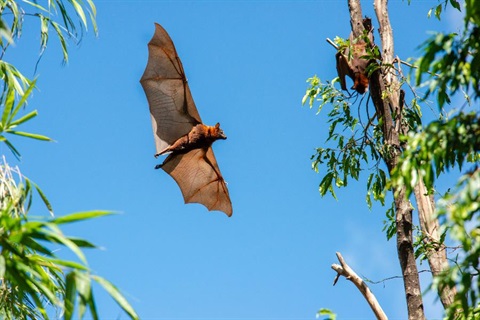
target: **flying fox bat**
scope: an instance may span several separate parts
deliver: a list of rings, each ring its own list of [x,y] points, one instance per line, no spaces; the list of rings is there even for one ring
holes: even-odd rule
[[[228,190],[219,168],[212,149],[212,143],[219,139],[227,139],[218,122],[215,126],[208,126],[203,124],[194,102],[187,82],[182,64],[170,37],[163,27],[156,23],[154,36],[148,44],[149,57],[145,71],[140,81],[148,101],[151,115],[156,151],[155,157],[169,153],[164,162],[154,168],[160,168],[172,176],[181,190],[185,203],[201,203],[210,210],[222,211],[228,216],[232,216],[232,206]]]
[[[369,80],[367,72],[367,68],[371,61],[365,57],[367,54],[367,46],[374,46],[373,37],[373,29],[370,18],[364,18],[363,23],[364,27],[367,32],[368,42],[361,38],[355,39],[352,32],[349,37],[349,45],[339,50],[336,54],[336,66],[342,90],[347,90],[346,83],[346,76],[349,76],[354,82],[352,89],[356,90],[358,93],[363,94],[367,91],[369,84]]]

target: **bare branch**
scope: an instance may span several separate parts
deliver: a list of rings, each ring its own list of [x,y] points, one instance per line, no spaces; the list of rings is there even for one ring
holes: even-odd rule
[[[369,283],[372,284],[379,284],[384,283],[387,281],[395,279],[403,279],[403,276],[392,276],[378,281],[374,281],[370,279],[364,277],[364,281]],[[423,269],[425,270],[421,270],[417,273],[423,273],[428,272],[426,273],[431,273],[431,270]]]
[[[337,50],[339,50],[339,49],[338,45],[334,43],[331,39],[327,38],[326,37],[326,41],[331,45]]]
[[[372,292],[366,284],[350,267],[346,262],[341,254],[337,251],[336,255],[341,265],[336,264],[332,264],[331,268],[337,272],[337,274],[334,282],[334,286],[340,276],[344,276],[348,280],[352,281],[366,299],[377,319],[382,320],[386,320],[388,319],[386,315]]]

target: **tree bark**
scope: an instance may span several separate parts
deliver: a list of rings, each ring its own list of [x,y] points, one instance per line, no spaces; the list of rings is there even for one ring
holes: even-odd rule
[[[401,153],[401,147],[399,137],[401,132],[407,132],[407,128],[403,127],[401,119],[402,111],[400,85],[393,68],[389,67],[394,61],[394,48],[393,33],[389,17],[387,0],[374,0],[374,7],[379,25],[379,31],[381,39],[381,48],[382,62],[385,67],[381,67],[376,74],[372,75],[380,85],[375,91],[377,95],[373,100],[379,112],[379,118],[384,122],[383,131],[385,148],[383,157],[390,172],[396,167]],[[397,238],[397,251],[402,271],[409,319],[414,320],[425,319],[420,283],[414,252],[412,229],[412,214],[413,208],[410,202],[406,197],[405,187],[393,188],[396,216]]]
[[[423,234],[426,236],[426,241],[434,245],[434,247],[426,253],[428,262],[433,276],[439,276],[448,266],[447,256],[445,246],[440,242],[439,227],[439,222],[435,215],[435,204],[433,195],[428,195],[428,191],[422,179],[414,188],[414,193],[416,200],[419,217],[420,226]],[[453,303],[456,292],[455,287],[446,287],[439,291],[438,294],[445,309],[446,308]]]
[[[400,90],[400,84],[393,68],[389,67],[394,63],[394,49],[393,34],[387,8],[388,0],[374,0],[374,7],[380,27],[382,65],[370,75],[370,92],[383,133],[384,147],[382,155],[390,173],[396,166],[401,153],[400,134],[408,129],[403,127],[401,119],[402,97]],[[409,320],[425,320],[419,277],[414,253],[412,229],[412,216],[413,208],[410,202],[406,197],[406,189],[402,187],[393,189],[396,216],[397,238],[397,251],[402,272]],[[363,33],[363,17],[359,0],[348,0],[352,30],[357,37]]]

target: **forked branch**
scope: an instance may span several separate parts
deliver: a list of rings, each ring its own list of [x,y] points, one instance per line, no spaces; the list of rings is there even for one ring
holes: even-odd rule
[[[388,318],[381,307],[376,298],[365,282],[358,276],[355,272],[345,261],[341,254],[338,251],[336,254],[339,261],[340,265],[336,264],[332,264],[331,268],[337,272],[334,282],[334,286],[338,280],[340,276],[344,276],[348,280],[354,283],[354,284],[359,290],[365,298],[370,306],[375,315],[377,319],[382,320],[387,320]]]

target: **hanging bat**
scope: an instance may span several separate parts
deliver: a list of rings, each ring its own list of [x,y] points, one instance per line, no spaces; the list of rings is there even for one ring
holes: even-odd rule
[[[155,24],[155,34],[148,44],[149,56],[145,71],[140,81],[146,95],[149,104],[156,148],[155,157],[165,154],[169,154],[161,165],[156,165],[156,169],[160,168],[172,176],[181,190],[185,203],[199,203],[204,205],[210,210],[222,211],[228,216],[232,216],[232,205],[226,183],[221,174],[212,149],[212,143],[219,139],[227,139],[218,122],[215,126],[208,126],[203,124],[194,102],[187,82],[182,64],[171,39],[167,32],[159,24]]]
[[[367,72],[367,68],[371,61],[365,58],[367,55],[367,46],[373,46],[373,29],[370,18],[364,18],[363,23],[369,39],[368,43],[361,38],[355,39],[352,32],[349,37],[349,46],[339,50],[336,54],[336,65],[337,71],[340,81],[341,88],[347,91],[346,82],[346,76],[349,76],[354,82],[352,89],[357,91],[358,93],[363,94],[368,90],[369,80]]]

